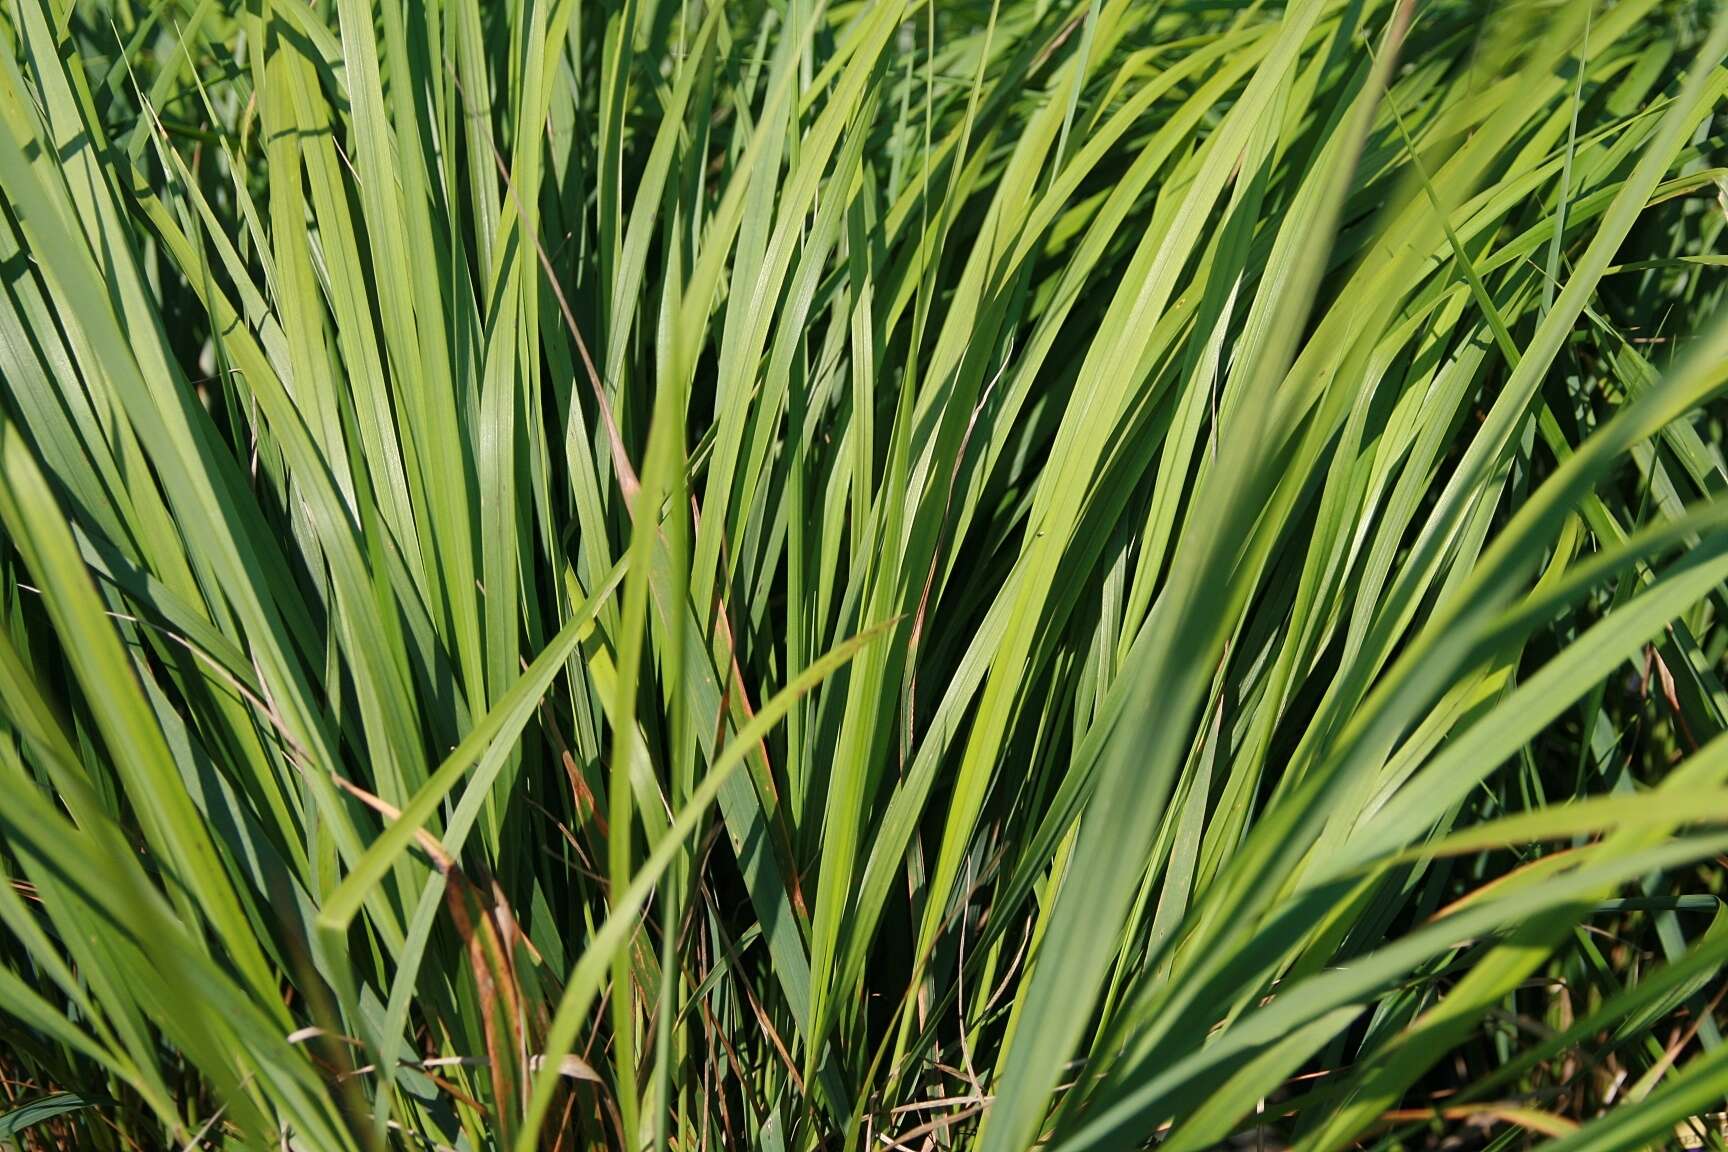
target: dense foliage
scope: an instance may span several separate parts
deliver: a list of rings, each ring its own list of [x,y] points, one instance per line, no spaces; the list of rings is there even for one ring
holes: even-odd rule
[[[0,1138],[39,1148],[464,1149],[1102,1149],[1723,1146],[1728,779],[1725,231],[1728,9],[1679,0],[0,0]]]

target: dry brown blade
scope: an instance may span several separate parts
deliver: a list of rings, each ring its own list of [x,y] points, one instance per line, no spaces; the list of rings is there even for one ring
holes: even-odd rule
[[[475,967],[477,985],[486,991],[481,974],[505,1009],[502,1015],[510,1022],[517,1042],[507,1065],[520,1094],[526,1094],[527,1081],[513,1076],[513,1070],[524,1066],[533,1073],[545,1064],[545,1056],[527,1053],[527,1040],[530,1030],[526,1007],[516,973],[514,946],[519,943],[539,964],[544,962],[527,937],[521,933],[510,907],[495,879],[490,881],[491,899],[459,873],[446,897],[460,889],[463,896],[452,909]],[[601,1077],[585,1059],[568,1053],[559,1061],[559,1074],[567,1078],[602,1084]],[[484,914],[477,920],[478,930],[473,930],[465,901],[471,898]],[[506,1065],[494,1051],[488,1060],[495,1077]],[[547,1021],[543,1004],[534,1004],[536,1025],[542,1029]],[[470,1063],[459,1057],[424,1062],[423,1067],[444,1063]],[[491,1045],[492,1021],[486,1020],[489,1049]],[[485,1018],[490,1003],[482,998],[482,1011]]]
[[[796,1063],[791,1057],[778,1032],[767,1015],[749,980],[739,972],[738,984],[742,989],[763,1033],[767,1037],[786,1070],[792,1083],[801,1097],[807,1096],[801,1074]],[[726,942],[728,964],[738,973],[737,950],[729,938]],[[705,887],[699,891],[712,916],[718,919],[719,913]]]
[[[618,1147],[622,1148],[629,1146],[625,1135],[623,1119],[614,1099],[610,1094],[599,1093],[601,1103],[615,1130],[618,1134]]]
[[[967,917],[962,912],[958,926],[958,958],[955,970],[956,986],[955,1009],[958,1025],[958,1040],[961,1057],[961,1065],[974,1096],[983,1097],[983,1090],[974,1067],[968,1036],[966,1017],[966,997],[964,979],[966,959]]]
[[[690,936],[698,909],[703,905],[697,901],[688,901],[685,906],[682,917],[671,942],[670,950],[677,959],[677,974],[693,988],[700,983],[688,960],[688,950],[684,945]],[[644,1051],[651,1047],[651,1039],[661,1023],[663,1005],[657,1001],[648,1013],[642,1041]],[[692,863],[692,871],[699,876],[703,867],[703,862],[717,835],[718,828],[706,834]],[[675,1030],[682,1024],[684,1013],[680,1010],[667,1026]]]
[[[726,1147],[737,1147],[741,1146],[738,1142],[729,1106],[724,1092],[719,1092],[716,1101],[721,1120],[722,1130],[726,1135]],[[751,1083],[747,1078],[739,1077],[741,1083]]]
[[[981,1113],[993,1102],[994,1096],[973,1103],[946,1115],[935,1118],[907,1132],[895,1137],[884,1135],[878,1137],[884,1147],[906,1152],[921,1152],[911,1146],[911,1142],[940,1132],[955,1124]]]
[[[108,1115],[106,1109],[96,1109],[93,1115],[115,1136],[120,1140],[129,1152],[143,1152],[143,1146],[131,1133],[124,1129],[117,1119]]]
[[[451,884],[446,889],[446,905],[468,954],[470,970],[476,985],[497,1113],[502,1139],[507,1143],[514,1119],[510,1105],[516,1098],[515,1056],[503,1033],[503,1023],[500,1019],[499,1001],[505,999],[489,960],[484,937],[495,936],[489,917],[481,915],[478,929],[466,906],[473,888],[463,884]]]
[[[714,828],[707,833],[695,855],[693,867],[701,900],[690,902],[686,907],[682,921],[678,927],[676,940],[681,942],[691,934],[698,909],[702,907],[713,908],[712,898],[703,879],[704,861],[719,837],[720,829]],[[688,951],[676,945],[672,950],[679,959],[678,965],[680,976],[692,987],[699,986],[706,973],[699,977],[687,961]],[[661,1014],[663,1006],[657,1002],[650,1012],[641,1039],[642,1046],[645,1051],[653,1048],[652,1038],[656,1029],[662,1025]],[[647,949],[638,944],[636,948],[637,955],[647,962],[653,958]],[[685,1013],[682,1009],[667,1026],[676,1029],[683,1021]],[[708,1025],[712,1020],[705,1004],[698,1002]],[[759,1123],[767,1118],[765,1103],[758,1113]],[[698,936],[699,951],[705,942]],[[733,1063],[738,1063],[737,1054],[732,1052]]]
[[[1427,923],[1435,923],[1470,906],[1506,885],[1518,881],[1526,873],[1534,869],[1547,868],[1594,845],[1593,841],[1582,848],[1567,847],[1555,850],[1527,862],[1463,895],[1453,902],[1438,909],[1429,918]]]
[[[909,1004],[918,1005],[921,1013],[924,1001],[925,967],[935,952],[937,942],[971,903],[980,888],[998,869],[1006,855],[1007,845],[997,847],[975,877],[965,893],[944,916],[939,932],[933,937],[929,946],[915,960],[911,978],[896,1010],[897,1015],[905,1012]],[[910,1065],[904,1067],[891,1067],[888,1072],[888,1083],[895,1086],[908,1069]],[[999,826],[993,823],[987,827],[988,839],[994,839],[994,830]],[[964,1080],[967,1076],[963,1071],[953,1070],[956,1079]]]
[[[974,1093],[970,1093],[963,1095],[954,1095],[923,1101],[916,1101],[897,1106],[890,1110],[890,1115],[897,1116],[926,1111],[958,1105],[965,1105],[991,1102],[995,1097]]]
[[[505,946],[505,951],[514,972],[515,948],[519,944],[537,966],[544,965],[544,958],[528,936],[523,932],[503,891],[496,878],[488,876],[491,893],[491,908]]]
[[[337,787],[353,796],[365,805],[384,816],[393,823],[401,818],[401,810],[378,796],[360,787],[333,771],[331,777]],[[439,872],[447,876],[458,870],[456,863],[438,840],[427,829],[421,828],[415,831],[415,841],[432,861]]]
[[[700,1100],[700,1112],[699,1131],[705,1135],[709,1130],[711,1124],[710,1107],[716,1093],[715,1084],[715,1063],[713,1057],[713,1049],[711,1045],[707,1049],[707,1057],[702,1064],[702,1082],[703,1090]],[[725,1136],[725,1146],[732,1146],[732,1137],[722,1101],[721,1113],[722,1129]],[[703,1028],[707,1029],[706,1021]]]
[[[466,949],[478,993],[494,1091],[500,1106],[497,1121],[502,1127],[510,1123],[505,1104],[526,1091],[526,1081],[515,1076],[515,1069],[526,1060],[525,1020],[520,990],[505,940],[500,934],[500,922],[509,925],[505,932],[510,935],[515,921],[506,908],[489,900],[487,893],[473,884],[438,840],[426,829],[417,829],[415,839],[447,881],[444,901]],[[401,818],[401,810],[379,797],[332,772],[332,778],[338,786],[393,822]],[[471,898],[482,913],[478,918],[470,916],[468,905]],[[501,906],[507,921],[494,920]],[[525,1106],[525,1099],[515,1101],[518,1107]]]
[[[574,866],[575,872],[595,884],[602,895],[606,893],[608,880],[597,868],[589,853],[588,849],[556,815],[532,797],[527,797],[526,802],[549,820],[576,855]]]
[[[489,911],[497,932],[498,965],[509,981],[505,986],[509,994],[510,1017],[516,1040],[515,1058],[518,1067],[527,1066],[532,1073],[544,1063],[544,1056],[529,1054],[530,1037],[543,1036],[550,1022],[547,1006],[538,999],[530,1005],[524,996],[517,968],[519,946],[536,967],[545,967],[544,958],[522,929],[497,879],[488,873],[486,877],[491,897]],[[580,1078],[593,1072],[580,1058],[570,1056],[559,1065],[561,1075]],[[526,1113],[529,1087],[527,1076],[518,1079],[519,1105]]]
[[[565,1146],[565,1138],[569,1134],[574,1117],[574,1110],[578,1093],[572,1092],[567,1094],[565,1102],[557,1123],[554,1128],[550,1146],[553,1152],[562,1152]]]
[[[570,1092],[567,1113],[569,1124],[568,1129],[558,1132],[552,1152],[561,1152],[567,1134],[578,1141],[576,1148],[604,1147],[604,1134],[608,1123],[604,1103],[604,1094],[598,1087],[590,1090],[578,1085]],[[598,1140],[586,1134],[595,1132],[602,1133],[602,1138]]]
[[[558,753],[572,791],[576,812],[585,824],[592,823],[602,840],[609,838],[609,828],[595,797],[563,734],[549,699],[543,699],[540,707],[544,725]]]
[[[1662,1055],[1652,1067],[1651,1088],[1655,1086],[1673,1065],[1679,1055],[1692,1040],[1706,1020],[1713,1019],[1716,1011],[1728,990],[1728,985],[1724,985],[1715,994],[1709,1003],[1692,1021],[1665,1049]]]
[[[725,1049],[726,1057],[742,1072],[743,1067],[724,1029],[718,1026],[704,997],[693,1000],[698,1010],[707,1042],[703,1062],[702,1133],[708,1130],[710,1101],[717,1104],[724,1136],[723,1148],[737,1147],[725,1094],[716,1088],[717,1074],[723,1074],[723,1069],[717,1069],[716,1047]],[[746,1101],[756,1113],[758,1124],[766,1122],[768,1113],[765,1101],[760,1100],[752,1079],[741,1074],[737,1079],[746,1091]],[[693,985],[699,987],[713,969],[713,961],[709,954],[707,938],[699,938],[702,975]],[[712,900],[704,887],[699,886],[699,894],[705,906],[712,906]]]
[[[755,1113],[759,1125],[768,1119],[768,1106],[749,1077],[741,1074],[745,1067],[724,1030],[719,1027],[704,999],[692,999],[703,1029],[708,1057],[703,1062],[703,1076],[706,1090],[702,1100],[702,1131],[707,1129],[710,1099],[717,1094],[714,1087],[716,1039],[725,1050],[727,1057],[740,1072],[739,1081],[747,1090],[747,1102]],[[699,899],[690,903],[681,935],[693,926],[698,906],[714,912],[715,903],[706,883],[704,862],[718,840],[721,830],[717,826],[709,831],[695,857],[694,871]],[[691,988],[699,988],[713,970],[706,937],[699,934],[696,938],[696,967],[681,962],[681,972]],[[718,1093],[718,1105],[727,1148],[736,1146],[729,1109],[723,1093]],[[688,1004],[675,1019],[673,1027],[680,1026],[689,1010]],[[736,957],[736,950],[729,950],[729,957]],[[678,948],[677,953],[683,958],[685,951]]]
[[[980,1013],[980,1017],[987,1016],[997,1005],[1012,985],[1015,974],[1026,955],[1032,936],[1032,924],[1030,920],[1026,920],[1023,927],[1022,938],[1003,975]]]
[[[717,825],[706,831],[692,859],[691,871],[694,876],[700,899],[688,903],[683,924],[679,930],[679,940],[683,941],[691,932],[698,909],[713,909],[716,905],[705,879],[707,859],[724,830]],[[712,964],[708,957],[706,938],[698,933],[694,938],[698,962],[695,968],[688,962],[686,950],[681,947],[676,950],[680,958],[680,972],[691,988],[698,988],[712,971]],[[690,1005],[697,1002],[692,998],[680,1011],[674,1022],[673,1027],[681,1026],[691,1011]]]
[[[746,1089],[746,1101],[755,1113],[759,1124],[766,1121],[768,1112],[766,1101],[762,1100],[756,1087],[750,1079],[741,1074],[748,1066],[739,1056],[728,1033],[718,1025],[707,1005],[703,1003],[700,1007],[703,1018],[705,1030],[712,1034],[718,1041],[734,1068],[739,1070],[738,1082]],[[726,1114],[723,1093],[720,1102],[723,1124],[730,1130],[729,1119]]]
[[[720,735],[724,732],[734,690],[747,726],[755,716],[737,657],[737,647],[730,621],[730,615],[722,590],[724,581],[716,579],[713,610],[716,628],[727,653],[726,664],[729,675],[723,688],[717,719],[715,746],[719,746]],[[807,919],[809,915],[789,834],[784,824],[779,794],[775,788],[772,768],[765,737],[758,739],[756,750],[767,770],[762,777],[770,792],[771,809],[764,812],[777,851],[782,858],[789,899],[798,915]],[[691,503],[693,532],[700,533],[701,515],[698,500],[692,492]],[[722,571],[727,567],[724,539],[722,540]]]
[[[1388,1110],[1380,1115],[1381,1125],[1416,1123],[1438,1119],[1476,1125],[1511,1124],[1531,1132],[1552,1137],[1577,1128],[1576,1123],[1561,1116],[1545,1113],[1514,1100],[1477,1104]]]
[[[437,1087],[482,1115],[490,1115],[490,1110],[484,1104],[470,1096],[453,1082],[430,1072],[426,1072],[428,1079]]]
[[[566,1054],[559,1060],[559,1074],[565,1078],[603,1085],[604,1082],[596,1070],[584,1060],[574,1054]],[[544,1055],[535,1055],[529,1059],[530,1070],[537,1071],[544,1067],[545,1060]]]
[[[595,1044],[600,1040],[601,1020],[605,1019],[605,1015],[611,994],[611,987],[609,982],[603,985],[592,1016],[593,1020],[588,1037],[583,1049],[584,1060],[592,1055]]]
[[[1674,720],[1690,751],[1696,752],[1699,745],[1689,728],[1679,702],[1674,678],[1662,656],[1655,646],[1651,645],[1649,650],[1650,656],[1654,663],[1662,690],[1663,697],[1670,710]]]
[[[290,1033],[284,1038],[288,1045],[297,1045],[312,1039],[328,1039],[356,1048],[363,1047],[363,1042],[355,1037],[333,1032],[315,1025],[300,1028]]]
[[[1035,75],[1072,35],[1075,30],[1080,27],[1086,15],[1086,10],[1077,10],[1065,23],[1048,44],[1041,49],[1034,59],[1028,71],[1028,75]]]

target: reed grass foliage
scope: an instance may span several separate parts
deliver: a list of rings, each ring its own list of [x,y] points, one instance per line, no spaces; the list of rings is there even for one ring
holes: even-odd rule
[[[1728,470],[1725,460],[1728,11],[1692,0],[508,0],[0,0],[0,1140],[32,1148],[827,1150],[1550,1147],[1560,1152],[1722,1142],[1728,795]]]

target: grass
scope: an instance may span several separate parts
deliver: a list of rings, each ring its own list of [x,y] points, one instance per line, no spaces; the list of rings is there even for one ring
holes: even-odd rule
[[[0,1146],[124,1149],[1098,1150],[1723,1147],[1728,946],[1727,283],[1728,12],[1695,0],[1172,0],[325,0],[0,0]]]

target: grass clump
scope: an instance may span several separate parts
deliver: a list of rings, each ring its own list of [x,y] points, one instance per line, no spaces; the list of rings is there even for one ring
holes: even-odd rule
[[[1724,256],[1728,14],[1689,0],[1294,0],[1281,4],[1115,0],[151,0],[0,0],[0,1137],[29,1147],[379,1149],[1103,1149],[1720,1146],[1728,1061],[1720,1030],[1728,808]]]

